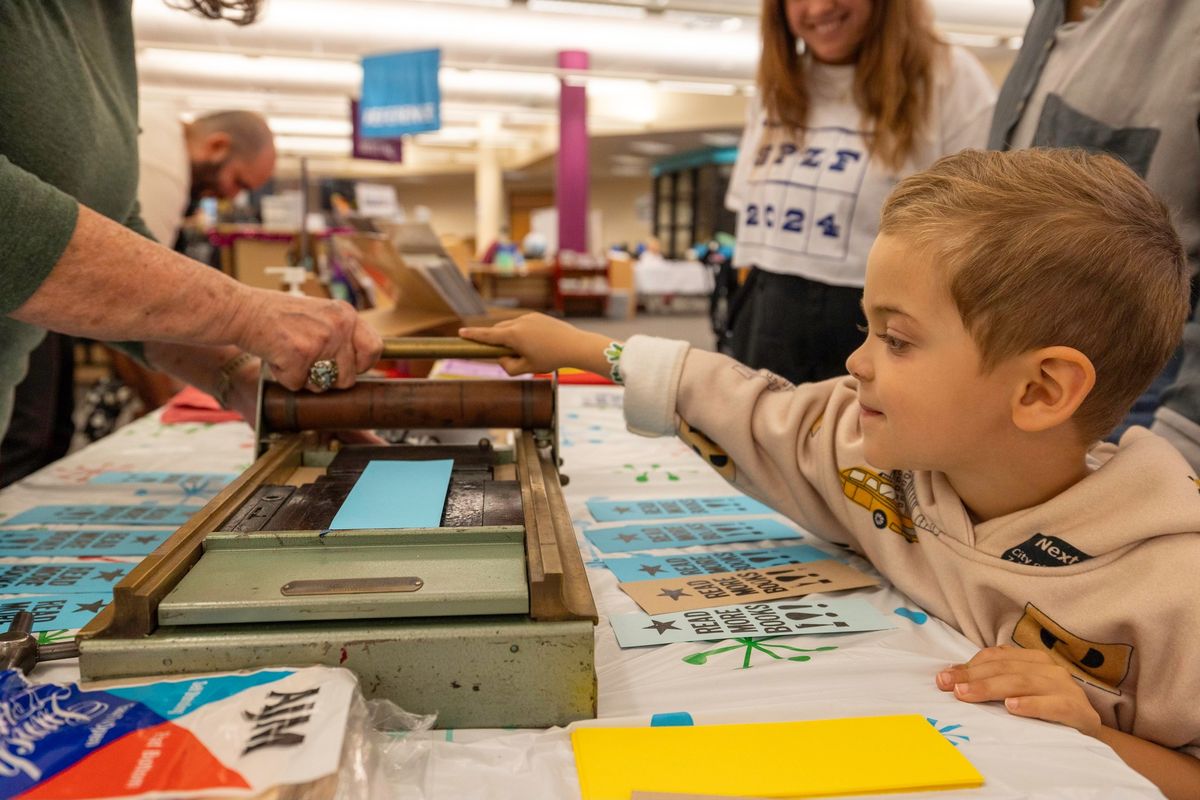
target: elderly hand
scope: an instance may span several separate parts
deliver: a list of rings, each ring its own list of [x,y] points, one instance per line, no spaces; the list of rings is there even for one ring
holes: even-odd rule
[[[459,330],[459,336],[488,344],[506,346],[516,351],[516,356],[499,358],[499,364],[511,375],[533,372],[548,372],[563,367],[576,367],[607,375],[608,369],[603,353],[610,340],[600,335],[583,331],[563,321],[538,313],[529,313],[513,319],[505,320],[491,327],[467,327]]]
[[[1096,737],[1101,731],[1100,717],[1088,700],[1084,690],[1067,669],[1054,661],[1047,652],[1003,645],[983,649],[965,664],[948,667],[936,676],[936,686],[944,691],[952,691],[957,699],[969,702],[1004,701],[1005,706],[1012,715],[1041,719],[1070,726],[1089,736]]]
[[[293,296],[274,291],[254,290],[238,328],[237,344],[243,349],[261,357],[276,380],[289,389],[296,390],[306,385],[314,389],[331,388],[312,384],[308,374],[314,362],[325,360],[335,362],[337,369],[336,388],[347,388],[353,385],[358,374],[367,370],[377,361],[382,350],[382,340],[379,334],[361,321],[353,307],[345,302]]]

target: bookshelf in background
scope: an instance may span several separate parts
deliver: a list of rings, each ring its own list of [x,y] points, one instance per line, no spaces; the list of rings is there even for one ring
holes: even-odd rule
[[[708,148],[672,156],[656,163],[651,170],[653,178],[653,235],[659,240],[663,257],[676,260],[685,258],[689,248],[706,242],[718,232],[733,233],[736,229],[736,214],[725,208],[724,201],[737,152],[737,148]]]
[[[559,252],[555,260],[554,285],[555,310],[564,315],[579,315],[602,316],[606,314],[610,291],[607,260],[587,254],[566,250]]]

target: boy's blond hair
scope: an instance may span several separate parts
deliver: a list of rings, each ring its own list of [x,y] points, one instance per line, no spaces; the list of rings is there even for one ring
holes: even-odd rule
[[[1189,308],[1189,272],[1183,247],[1171,223],[1169,211],[1140,178],[1115,158],[1074,149],[1030,149],[1010,152],[967,151],[940,159],[930,168],[900,181],[883,206],[880,233],[895,235],[925,250],[948,269],[948,287],[964,324],[980,348],[985,369],[991,369],[1005,359],[1037,348],[1060,345],[1077,349],[1093,361],[1097,384],[1073,417],[1086,442],[1108,434],[1163,367],[1179,343]]]

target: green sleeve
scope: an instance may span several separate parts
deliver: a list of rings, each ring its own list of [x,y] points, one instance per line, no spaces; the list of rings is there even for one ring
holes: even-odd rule
[[[78,215],[78,203],[70,196],[10,162],[5,156],[0,155],[0,314],[8,314],[22,306],[43,282],[63,254],[74,232]]]

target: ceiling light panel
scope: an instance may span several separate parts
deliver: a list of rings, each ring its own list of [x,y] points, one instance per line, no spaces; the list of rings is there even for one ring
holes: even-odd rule
[[[636,6],[589,2],[575,2],[571,0],[527,0],[526,5],[530,12],[541,13],[547,13],[570,14],[582,16],[603,17],[640,20],[646,17],[647,13],[644,8]]]
[[[724,76],[747,79],[753,75],[759,51],[757,31],[689,30],[658,17],[648,17],[632,24],[630,19],[559,13],[540,13],[521,6],[507,9],[466,8],[448,3],[404,2],[375,3],[364,0],[339,0],[335,6],[325,0],[270,0],[261,19],[253,25],[240,28],[214,23],[167,7],[161,0],[134,0],[135,25],[140,42],[232,50],[349,56],[440,46],[444,61],[552,66],[559,51],[572,48],[589,52],[595,70],[634,70],[670,74]]]

